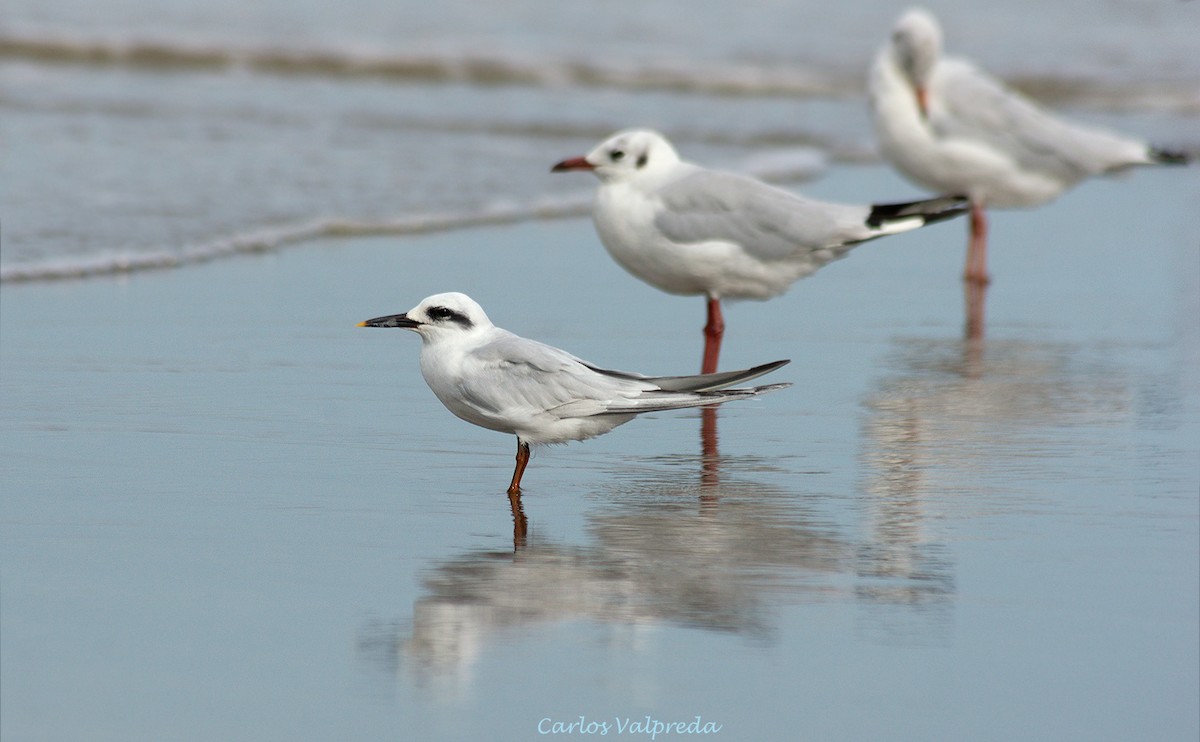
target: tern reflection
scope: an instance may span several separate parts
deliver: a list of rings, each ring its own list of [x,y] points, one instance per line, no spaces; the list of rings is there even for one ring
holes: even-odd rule
[[[845,597],[847,588],[836,576],[847,569],[855,549],[838,531],[794,507],[792,492],[750,483],[724,483],[720,487],[718,507],[699,500],[697,486],[679,483],[670,473],[659,480],[627,484],[601,496],[611,503],[588,516],[586,545],[569,545],[544,537],[533,515],[516,552],[472,550],[438,564],[423,576],[422,596],[414,604],[411,621],[393,625],[374,623],[360,631],[359,648],[373,660],[402,666],[422,683],[456,686],[466,679],[477,654],[490,643],[510,641],[513,631],[578,620],[599,622],[615,627],[614,635],[665,624],[742,634],[754,640],[771,641],[773,608],[778,602],[817,601]]]
[[[860,555],[877,547],[862,543],[857,526],[846,526],[830,510],[827,498],[803,492],[803,481],[784,486],[798,475],[758,456],[721,455],[717,450],[716,418],[702,416],[700,455],[626,460],[593,499],[601,503],[587,514],[584,544],[565,544],[547,536],[534,512],[527,519],[518,501],[513,501],[515,551],[471,550],[436,564],[423,577],[422,594],[413,607],[411,620],[388,623],[374,622],[360,630],[359,648],[366,659],[389,670],[407,672],[420,684],[447,690],[468,683],[476,657],[490,645],[507,643],[524,631],[577,620],[604,624],[614,643],[663,625],[742,635],[751,641],[770,643],[775,639],[780,606],[805,603],[897,601],[897,594],[861,587]],[[899,600],[906,606],[915,602],[949,602],[953,590],[945,564],[926,558],[924,567],[899,576],[869,575],[872,585],[917,582]]]

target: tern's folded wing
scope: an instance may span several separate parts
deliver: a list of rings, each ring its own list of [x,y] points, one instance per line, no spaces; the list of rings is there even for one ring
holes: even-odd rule
[[[550,412],[565,417],[586,416],[606,411],[611,404],[623,404],[655,386],[632,375],[607,375],[598,373],[582,360],[560,349],[505,332],[469,354],[470,372],[463,374],[458,391],[462,398],[489,412],[518,417]]]

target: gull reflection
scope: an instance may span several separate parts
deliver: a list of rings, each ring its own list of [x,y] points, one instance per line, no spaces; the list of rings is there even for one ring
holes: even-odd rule
[[[1128,384],[1101,357],[1069,345],[1016,341],[901,339],[883,365],[889,370],[865,400],[861,457],[864,480],[866,538],[858,559],[859,590],[877,594],[879,605],[928,599],[921,591],[948,573],[950,558],[930,525],[944,521],[949,512],[957,516],[994,511],[1020,501],[1012,485],[1038,473],[1038,461],[1052,459],[1062,446],[1079,446],[1078,435],[1058,436],[1060,427],[1099,424],[1127,416],[1130,405]],[[893,634],[907,630],[895,622],[895,611],[885,617],[867,615],[867,629]]]
[[[894,351],[884,364],[889,370],[864,402],[866,415],[862,440],[868,492],[904,498],[987,489],[1013,482],[1014,467],[1028,469],[1034,460],[1065,446],[1079,446],[1075,437],[1065,440],[1056,431],[1063,426],[1103,425],[1129,416],[1132,405],[1129,381],[1106,361],[1103,349],[1093,350],[1062,344],[1015,340],[982,342],[926,339],[897,340]]]
[[[983,338],[985,329],[985,321],[987,282],[964,280],[964,302],[965,312],[964,337],[970,343],[978,344]]]

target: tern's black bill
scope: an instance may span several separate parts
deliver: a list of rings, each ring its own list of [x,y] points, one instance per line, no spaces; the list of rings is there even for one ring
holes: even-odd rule
[[[408,318],[406,314],[398,314],[378,317],[359,323],[359,327],[405,328],[410,329],[417,327],[422,323],[415,320]]]

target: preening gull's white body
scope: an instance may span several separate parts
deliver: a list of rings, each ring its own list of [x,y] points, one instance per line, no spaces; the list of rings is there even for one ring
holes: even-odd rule
[[[870,71],[869,88],[874,126],[882,153],[906,178],[933,192],[968,195],[972,208],[971,233],[965,278],[980,284],[987,283],[985,207],[1034,207],[1048,202],[1086,178],[1119,172],[1134,166],[1185,163],[1187,156],[1153,147],[1140,140],[1070,122],[1055,116],[1010,89],[968,61],[941,55],[942,35],[937,19],[925,9],[911,8],[895,24],[891,37],[879,52]]]

